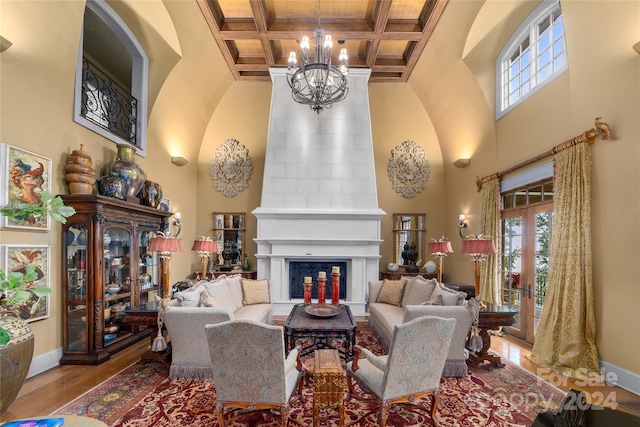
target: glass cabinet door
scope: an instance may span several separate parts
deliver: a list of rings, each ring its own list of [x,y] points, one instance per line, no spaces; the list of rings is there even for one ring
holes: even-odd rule
[[[139,288],[139,304],[144,305],[150,301],[155,301],[155,297],[158,293],[159,275],[160,270],[159,263],[159,258],[155,252],[149,252],[150,239],[157,236],[156,232],[152,231],[144,231],[140,233],[138,245],[139,244],[138,253],[140,257],[138,270],[139,274],[138,280]]]
[[[68,350],[75,351],[87,351],[88,346],[87,337],[87,308],[86,304],[87,294],[87,279],[86,275],[87,259],[87,230],[83,225],[75,224],[68,228],[65,233],[66,255],[67,253],[66,307],[68,320],[66,326]]]
[[[122,321],[125,315],[125,310],[131,307],[132,295],[132,267],[130,258],[131,248],[131,234],[129,230],[117,227],[108,227],[103,235],[104,267],[104,332],[104,346],[108,345],[122,338],[130,335],[133,331],[131,325],[125,325]]]

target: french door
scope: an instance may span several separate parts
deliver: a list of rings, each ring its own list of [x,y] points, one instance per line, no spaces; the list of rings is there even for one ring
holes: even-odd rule
[[[552,225],[552,202],[519,208],[507,209],[502,212],[503,257],[502,268],[501,295],[503,305],[519,311],[515,324],[503,330],[532,344],[545,300],[548,282]]]

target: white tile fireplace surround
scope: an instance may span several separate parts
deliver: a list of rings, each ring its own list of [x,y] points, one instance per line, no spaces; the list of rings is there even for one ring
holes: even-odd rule
[[[252,212],[257,217],[257,273],[259,278],[269,278],[273,286],[272,293],[275,314],[285,315],[302,299],[291,299],[289,293],[289,267],[291,262],[346,262],[346,301],[355,316],[366,313],[367,281],[378,279],[380,252],[380,220],[386,213],[378,207],[367,83],[371,70],[349,70],[349,93],[346,100],[317,115],[309,107],[294,103],[286,77],[286,69],[271,69],[273,88],[265,160],[261,205]],[[330,271],[327,275],[330,284]]]

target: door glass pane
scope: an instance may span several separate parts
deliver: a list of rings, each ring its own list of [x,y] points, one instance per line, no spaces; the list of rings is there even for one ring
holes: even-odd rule
[[[542,212],[535,215],[535,266],[534,281],[535,285],[534,308],[534,334],[537,327],[545,300],[547,289],[549,274],[549,269],[551,234],[552,212]]]
[[[157,253],[148,251],[151,239],[157,236],[154,231],[145,231],[140,233],[139,244],[139,275],[138,279],[139,287],[139,301],[141,305],[145,305],[149,301],[154,301],[157,294],[158,294],[159,274],[160,269],[159,264],[159,258]]]
[[[131,306],[132,287],[131,274],[131,262],[138,262],[130,258],[131,246],[131,236],[128,230],[117,227],[108,227],[103,237],[104,267],[105,286],[104,291],[104,345],[109,345],[116,342],[123,337],[129,336],[132,331],[132,325],[124,325],[122,321],[125,315],[125,310]]]
[[[87,248],[87,230],[83,225],[75,224],[69,227],[65,232],[65,241],[67,245],[66,251],[67,257],[67,293],[67,321],[66,325],[67,331],[67,350],[72,351],[87,351],[87,325],[86,294],[87,290],[86,286]]]
[[[518,216],[516,217],[507,218],[502,221],[503,230],[503,259],[502,266],[503,270],[502,291],[502,304],[519,311],[521,302],[520,283],[522,248],[522,217]],[[513,327],[520,330],[520,315],[516,315],[516,322]]]

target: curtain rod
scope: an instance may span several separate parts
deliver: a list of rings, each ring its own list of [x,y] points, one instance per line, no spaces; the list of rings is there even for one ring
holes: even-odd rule
[[[595,128],[592,128],[575,137],[560,144],[547,151],[515,165],[503,170],[484,177],[476,179],[477,191],[481,191],[483,184],[494,178],[499,178],[513,171],[536,162],[549,156],[554,155],[564,150],[580,143],[586,142],[593,144],[597,135],[602,135],[602,140],[612,140],[616,139],[611,134],[610,126],[606,123],[600,121],[601,117],[595,118]]]

